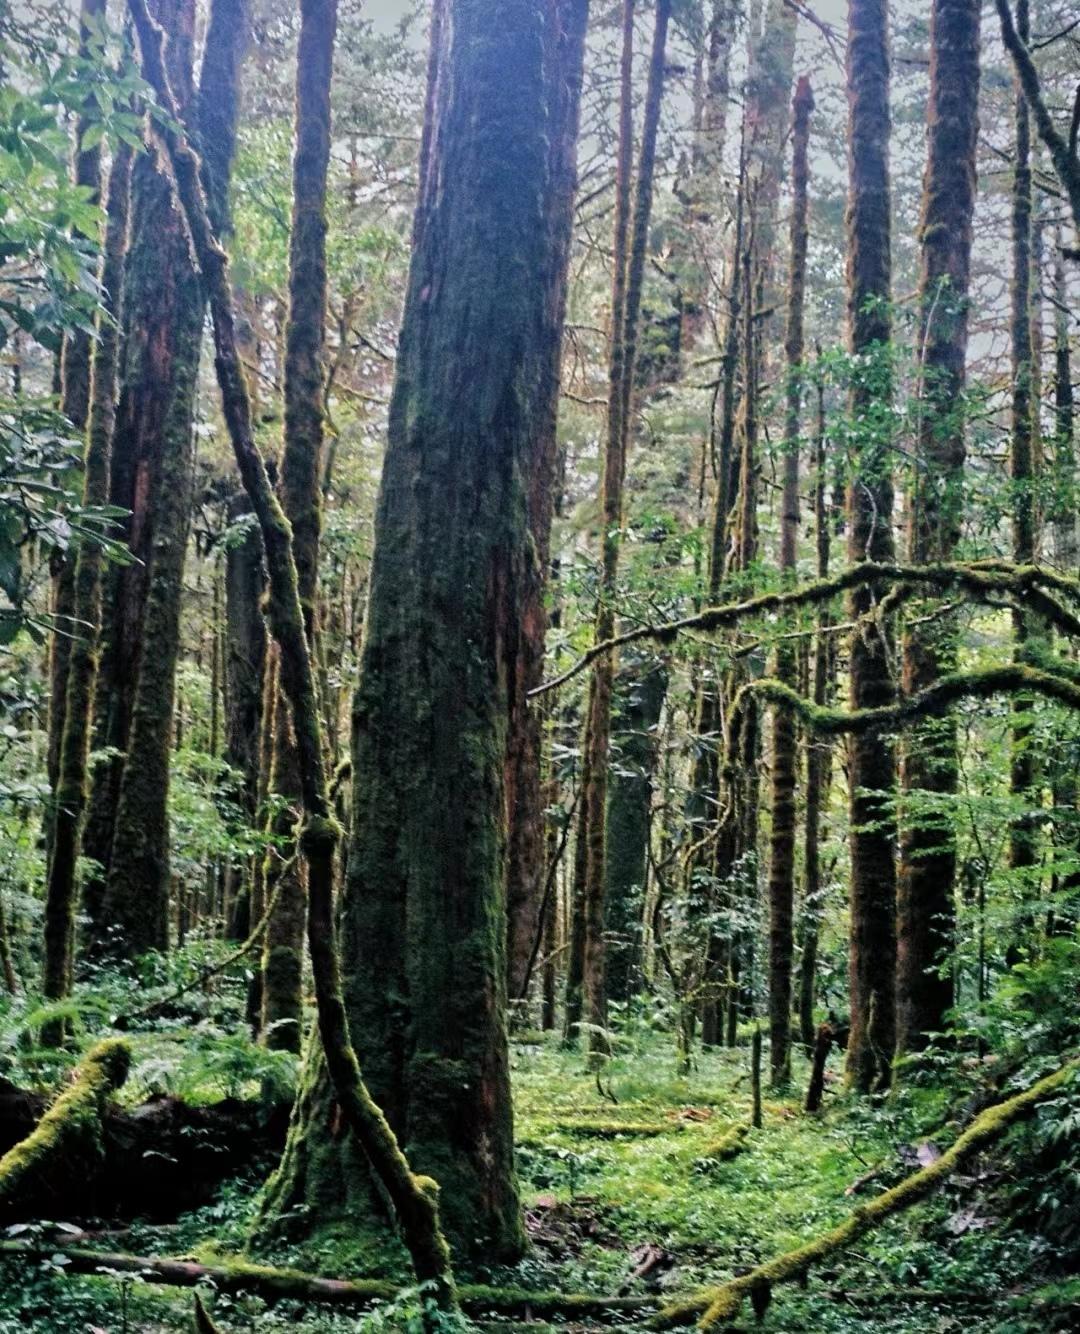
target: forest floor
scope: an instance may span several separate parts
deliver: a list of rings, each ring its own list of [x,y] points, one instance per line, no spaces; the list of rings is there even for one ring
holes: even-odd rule
[[[481,1270],[462,1276],[474,1281],[551,1291],[637,1295],[650,1304],[718,1281],[822,1233],[867,1198],[928,1161],[950,1137],[948,1098],[940,1089],[911,1090],[876,1107],[843,1097],[837,1056],[822,1116],[808,1117],[800,1109],[807,1068],[800,1056],[790,1097],[765,1097],[763,1127],[746,1135],[740,1150],[727,1160],[711,1152],[728,1131],[749,1121],[750,1086],[746,1048],[699,1054],[688,1077],[676,1077],[670,1035],[642,1032],[630,1039],[598,1084],[578,1054],[561,1051],[550,1038],[524,1034],[512,1046],[522,1187],[532,1245],[528,1258],[512,1270]],[[779,1287],[760,1329],[823,1334],[876,1329],[909,1332],[993,1331],[1003,1334],[1078,1328],[1080,1282],[1060,1280],[1060,1259],[1047,1239],[1011,1225],[999,1209],[1011,1169],[989,1160],[811,1275],[807,1288]],[[0,1257],[0,1334],[162,1334],[191,1329],[192,1294],[131,1277],[66,1275],[61,1253],[39,1265]],[[194,1256],[214,1264],[242,1252],[257,1197],[257,1180],[230,1182],[216,1202],[166,1227],[133,1226],[109,1237],[104,1247],[140,1255]],[[258,1296],[209,1294],[208,1301],[223,1332],[288,1329],[304,1334],[410,1329],[408,1301],[363,1317],[284,1302],[270,1308]],[[279,1254],[274,1259],[348,1278],[311,1250]],[[646,1328],[649,1310],[620,1318],[623,1328]],[[518,1321],[490,1325],[494,1329],[547,1329]]]

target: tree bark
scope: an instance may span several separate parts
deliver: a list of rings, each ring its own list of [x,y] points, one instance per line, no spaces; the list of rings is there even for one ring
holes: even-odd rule
[[[850,0],[846,77],[849,103],[848,296],[850,349],[856,359],[850,405],[856,436],[848,494],[848,555],[852,562],[889,560],[893,556],[890,416],[892,389],[889,367],[891,278],[889,149],[890,145],[888,0]],[[851,895],[849,1080],[860,1092],[888,1086],[895,1040],[894,985],[896,951],[895,779],[894,746],[887,733],[854,737],[849,748]],[[894,695],[885,628],[868,619],[851,637],[849,674],[851,707],[857,710],[890,703]],[[874,593],[866,586],[849,596],[849,617],[855,621],[874,616]]]
[[[919,435],[910,512],[909,557],[914,564],[951,560],[960,536],[964,458],[964,413],[972,224],[975,199],[978,120],[980,0],[935,0],[932,12],[928,153],[921,222]],[[953,943],[956,845],[950,809],[909,812],[902,833],[897,902],[896,1050],[915,1051],[925,1045],[928,1034],[942,1031],[953,1000],[952,971],[943,966]],[[913,731],[905,740],[900,773],[907,801],[916,793],[946,799],[956,792],[959,774],[955,723],[949,718]],[[903,693],[915,694],[956,666],[955,628],[950,620],[909,626],[903,644]]]
[[[631,75],[634,0],[624,0],[623,54],[608,411],[601,500],[602,558],[596,618],[596,640],[606,639],[614,632],[623,517],[623,500],[642,289],[652,203],[657,134],[664,81],[666,43],[672,0],[658,0],[644,111],[643,128],[632,219],[630,215],[630,163],[633,145]],[[607,1004],[605,922],[607,781],[615,662],[611,657],[597,662],[589,685],[588,784],[582,795],[587,830],[583,986],[585,1019],[589,1026],[589,1049],[595,1059],[606,1051]]]
[[[768,888],[770,920],[769,977],[770,1071],[773,1086],[782,1086],[790,1080],[790,1054],[796,830],[797,736],[793,718],[784,711],[775,711],[772,720],[773,749],[771,781],[771,826]],[[809,121],[814,102],[808,77],[800,78],[793,103],[793,144],[790,266],[785,353],[787,379],[783,455],[780,564],[783,581],[790,586],[796,581],[799,519],[799,465],[805,294],[808,233],[808,173]],[[778,645],[774,672],[779,679],[795,685],[798,659],[791,640]]]
[[[373,1095],[417,1167],[438,1176],[449,1234],[458,1248],[504,1259],[521,1253],[523,1234],[513,1163],[505,1010],[505,767],[508,721],[528,583],[529,491],[548,431],[551,267],[562,262],[546,212],[558,167],[545,128],[560,47],[551,7],[533,0],[450,0],[441,30],[427,169],[420,202],[380,496],[360,683],[354,703],[353,821],[342,907],[346,1008]],[[355,1237],[377,1224],[351,1136],[334,1137],[331,1095],[314,1054],[305,1070],[300,1108],[266,1207],[273,1217],[303,1202],[319,1227],[346,1220]]]

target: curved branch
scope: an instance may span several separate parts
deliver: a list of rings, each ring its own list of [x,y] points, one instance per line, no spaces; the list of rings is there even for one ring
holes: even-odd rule
[[[960,589],[980,601],[1007,595],[1039,600],[1038,609],[1067,635],[1080,637],[1080,619],[1047,593],[1047,588],[1080,600],[1080,580],[1034,565],[1019,565],[997,560],[981,562],[919,565],[862,562],[830,578],[817,580],[790,590],[767,593],[743,601],[708,607],[693,615],[668,622],[646,624],[600,642],[581,655],[568,669],[529,692],[531,698],[561,687],[587,669],[597,658],[633,643],[650,640],[663,644],[672,643],[682,631],[712,632],[757,617],[795,608],[822,604],[851,589],[884,582],[928,585],[942,589]]]

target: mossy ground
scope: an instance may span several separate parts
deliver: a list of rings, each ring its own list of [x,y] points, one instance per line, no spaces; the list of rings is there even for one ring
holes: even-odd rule
[[[766,1097],[764,1125],[729,1162],[707,1157],[707,1149],[749,1116],[749,1081],[744,1050],[701,1054],[690,1077],[678,1079],[669,1036],[643,1036],[615,1060],[602,1094],[580,1055],[559,1050],[553,1041],[525,1034],[512,1047],[520,1170],[533,1245],[528,1259],[512,1269],[475,1269],[461,1279],[534,1289],[614,1294],[629,1282],[628,1291],[674,1296],[720,1280],[806,1240],[840,1221],[863,1196],[845,1197],[844,1191],[882,1159],[886,1163],[868,1191],[882,1189],[913,1168],[915,1151],[946,1119],[942,1091],[909,1092],[878,1107],[844,1099],[836,1067],[822,1117],[807,1117],[799,1109],[807,1064],[797,1056],[791,1097]],[[989,1177],[975,1169],[905,1216],[892,1220],[854,1249],[811,1275],[807,1289],[779,1287],[760,1328],[776,1333],[836,1334],[884,1327],[901,1334],[960,1331],[1012,1334],[1074,1328],[1080,1309],[1080,1285],[1055,1278],[1051,1240],[1010,1229],[993,1205],[994,1166]],[[0,1266],[0,1331],[74,1333],[92,1327],[155,1334],[190,1328],[191,1293],[104,1278],[69,1278],[48,1268],[29,1274],[9,1264]],[[214,1204],[165,1231],[141,1228],[108,1243],[132,1252],[196,1255],[217,1262],[239,1251],[255,1207],[256,1182],[237,1182]],[[215,1317],[226,1331],[292,1329],[301,1334],[362,1329],[408,1329],[408,1316],[364,1318],[283,1304],[271,1310],[254,1297],[216,1298]],[[347,1277],[358,1269],[341,1232],[270,1258]],[[648,1278],[630,1279],[648,1243],[666,1253]],[[402,1256],[392,1256],[387,1268],[403,1274]],[[743,1329],[755,1323],[748,1310],[741,1319]],[[643,1329],[645,1315],[627,1326]]]

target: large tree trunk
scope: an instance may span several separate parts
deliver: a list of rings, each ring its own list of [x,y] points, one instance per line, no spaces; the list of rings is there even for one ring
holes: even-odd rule
[[[857,432],[848,493],[848,555],[852,562],[893,558],[891,445],[887,410],[893,390],[885,358],[892,333],[889,310],[891,274],[889,148],[890,144],[888,0],[850,0],[847,66],[849,109],[848,299],[850,345],[853,356],[866,359],[854,369],[850,408]],[[882,732],[852,737],[849,751],[851,894],[849,1079],[861,1091],[888,1085],[895,1042],[894,987],[896,944],[895,913],[895,770],[893,742]],[[850,638],[850,707],[860,709],[891,703],[894,696],[885,628],[872,621],[875,596],[867,586],[849,596],[850,619],[868,618]]]
[[[770,1068],[773,1085],[784,1085],[790,1078],[790,1052],[795,866],[797,736],[794,717],[787,710],[774,710],[771,786],[772,822],[769,855],[769,911],[770,917],[769,980]],[[793,196],[791,222],[790,269],[785,350],[787,389],[783,452],[780,565],[785,584],[792,585],[796,579],[799,518],[799,466],[806,269],[808,234],[808,167],[809,121],[814,102],[808,77],[799,79],[793,107]],[[777,678],[794,687],[799,669],[794,644],[789,639],[777,648],[775,671]]]
[[[342,909],[345,996],[351,1029],[373,1094],[417,1168],[438,1177],[448,1233],[461,1251],[508,1259],[519,1254],[524,1242],[514,1170],[505,1019],[505,764],[508,721],[529,578],[529,490],[546,438],[552,344],[560,335],[548,300],[552,266],[564,262],[545,213],[558,166],[545,127],[555,81],[566,78],[552,6],[529,0],[450,0],[439,33],[439,63],[378,512],[360,685],[354,702],[353,821]],[[270,1189],[268,1211],[280,1215],[304,1203],[317,1227],[344,1222],[358,1242],[374,1221],[370,1190],[351,1135],[335,1134],[331,1096],[312,1052],[283,1163]]]
[[[125,360],[113,443],[112,501],[130,511],[125,537],[137,561],[116,572],[108,589],[111,612],[99,684],[99,745],[115,747],[120,757],[106,761],[96,772],[85,851],[107,868],[100,921],[94,925],[96,939],[128,957],[168,946],[168,788],[184,559],[190,520],[194,405],[206,298],[193,263],[184,220],[174,204],[168,172],[152,152],[139,159],[134,168],[130,247],[125,282]],[[246,28],[244,0],[216,0],[206,43],[214,58],[205,61],[197,103],[192,78],[195,16],[193,0],[156,0],[153,15],[169,35],[166,52],[169,77],[180,112],[192,133],[204,114],[214,135],[206,158],[210,198],[219,197],[223,178],[209,179],[211,170],[227,173],[235,137],[236,85]]]
[[[909,557],[913,564],[952,560],[960,534],[964,456],[963,392],[965,383],[972,222],[975,199],[978,116],[980,0],[935,0],[931,21],[931,57],[928,150],[921,228],[920,429],[910,512]],[[951,971],[942,966],[953,942],[956,851],[951,810],[908,813],[903,830],[897,904],[896,1048],[901,1052],[920,1049],[929,1033],[942,1031],[953,997]],[[908,801],[919,794],[946,799],[958,788],[956,723],[949,717],[913,730],[904,741],[901,779]],[[939,620],[907,628],[903,648],[903,689],[909,696],[928,687],[942,674],[956,669],[956,649],[954,624]]]

